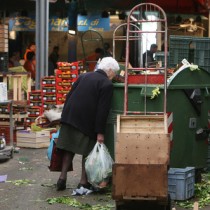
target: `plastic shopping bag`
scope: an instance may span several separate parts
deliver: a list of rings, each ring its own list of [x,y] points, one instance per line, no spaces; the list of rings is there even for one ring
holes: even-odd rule
[[[88,182],[92,184],[94,187],[101,188],[106,187],[112,174],[112,170],[113,160],[111,157],[107,148],[103,143],[101,144],[97,142],[94,147],[93,149],[88,156],[85,162],[85,167],[88,180]]]
[[[51,160],[53,148],[55,141],[54,143],[55,138],[58,138],[60,130],[56,131],[58,132],[52,134],[52,137],[50,141],[50,144],[47,150],[47,156],[49,160]]]
[[[50,161],[50,165],[48,167],[50,171],[61,171],[62,169],[63,155],[63,151],[57,148],[56,145],[60,130],[56,131],[58,132],[52,134],[52,136],[50,144],[47,150],[47,156]],[[73,164],[71,164],[68,169],[68,171],[73,171]]]

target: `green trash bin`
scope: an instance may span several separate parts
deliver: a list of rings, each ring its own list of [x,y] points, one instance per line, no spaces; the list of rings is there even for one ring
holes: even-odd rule
[[[192,71],[189,67],[182,70],[180,69],[169,78],[167,84],[167,111],[170,115],[170,122],[168,125],[170,131],[172,147],[170,161],[170,166],[176,168],[183,168],[189,166],[200,168],[204,168],[207,166],[208,140],[208,113],[210,109],[210,73],[203,69],[197,69]],[[137,84],[128,85],[128,111],[153,112],[163,112],[164,88],[162,84]],[[114,158],[114,145],[116,133],[116,114],[123,114],[124,98],[124,84],[120,83],[116,83],[114,86],[114,93],[112,103],[112,107],[107,124],[107,128],[105,137],[107,146],[108,147],[113,158]],[[160,94],[153,99],[151,99],[152,91],[158,87],[160,90]]]

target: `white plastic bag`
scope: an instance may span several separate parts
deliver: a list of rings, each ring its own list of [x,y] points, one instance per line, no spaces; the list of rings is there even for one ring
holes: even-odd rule
[[[88,156],[85,162],[85,166],[88,182],[92,184],[94,187],[101,188],[106,186],[112,174],[112,170],[113,160],[110,155],[107,148],[103,143],[101,144],[97,142],[94,147],[93,149]]]
[[[43,114],[44,114],[45,117],[51,122],[55,121],[56,120],[60,120],[61,118],[61,112],[58,112],[58,110],[52,109],[48,110],[45,110]]]

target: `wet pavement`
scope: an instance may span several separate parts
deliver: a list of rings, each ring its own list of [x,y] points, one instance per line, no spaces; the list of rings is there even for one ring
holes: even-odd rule
[[[0,176],[7,175],[7,182],[0,182],[0,210],[13,210],[17,209],[22,210],[29,210],[48,209],[55,210],[60,209],[64,210],[66,209],[71,210],[82,209],[80,208],[58,203],[49,204],[46,199],[67,196],[83,205],[87,204],[90,206],[97,205],[99,206],[93,210],[104,210],[115,209],[115,201],[111,197],[111,189],[107,189],[106,191],[95,193],[84,196],[71,196],[72,192],[79,183],[81,167],[81,156],[75,156],[74,163],[74,172],[68,172],[67,189],[63,191],[56,191],[56,183],[59,176],[59,172],[50,172],[48,168],[49,164],[49,160],[47,158],[47,149],[32,149],[20,148],[19,153],[14,153],[14,157],[5,161],[0,161]],[[134,209],[143,209],[143,210],[152,209],[156,210],[160,208],[152,207],[149,208],[141,206]],[[174,202],[172,202],[172,207],[176,207],[176,210],[183,210],[175,206]],[[134,210],[133,207],[128,207],[129,210]],[[104,208],[108,205],[113,208]],[[21,180],[18,182],[26,182],[18,184],[17,180]],[[91,208],[84,207],[87,210],[91,210]],[[210,209],[208,206],[205,210]]]
[[[64,196],[70,196],[78,201],[82,203],[96,204],[105,205],[109,203],[114,205],[114,201],[110,197],[110,193],[101,194],[84,196],[71,196],[72,191],[75,189],[79,182],[81,167],[81,156],[76,156],[74,162],[74,172],[68,172],[67,189],[63,191],[56,191],[56,187],[55,184],[59,176],[59,172],[50,172],[48,168],[49,164],[46,154],[47,150],[45,149],[25,149],[21,148],[18,153],[14,153],[14,158],[6,161],[1,161],[0,166],[0,175],[7,175],[7,183],[0,183],[0,210],[12,210],[16,209],[25,210],[52,209],[64,209],[62,210],[69,209],[77,209],[73,207],[70,207],[64,204],[60,204],[56,203],[52,205],[48,204],[47,199],[52,198]],[[9,181],[14,181],[16,180],[21,180],[30,181],[30,184],[26,183],[19,185],[15,185],[15,183]]]

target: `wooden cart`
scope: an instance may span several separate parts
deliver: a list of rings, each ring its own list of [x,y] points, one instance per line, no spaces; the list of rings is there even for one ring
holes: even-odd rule
[[[169,134],[165,133],[164,124],[164,115],[159,115],[155,116],[145,115],[140,116],[118,115],[117,118],[117,135],[115,147],[115,163],[113,167],[113,185],[112,196],[116,203],[117,210],[119,210],[126,202],[134,200],[142,201],[146,200],[153,201],[157,201],[162,204],[164,209],[170,209],[170,205],[168,199],[168,178],[167,174],[169,162]]]
[[[126,209],[130,209],[134,210],[134,207],[125,208],[127,203],[136,202],[141,203],[146,201],[153,202],[160,204],[161,208],[168,210],[170,209],[170,198],[168,195],[168,170],[169,166],[170,138],[168,132],[166,106],[166,83],[167,73],[166,69],[167,65],[167,56],[165,56],[164,67],[158,67],[158,69],[164,72],[164,97],[163,112],[159,113],[152,112],[148,113],[146,109],[145,112],[129,111],[128,102],[128,69],[137,72],[151,70],[156,70],[156,68],[144,68],[141,66],[130,69],[129,64],[129,60],[130,40],[142,40],[141,38],[147,33],[153,33],[151,31],[142,31],[141,24],[147,22],[158,22],[164,25],[164,29],[167,29],[167,22],[165,13],[159,6],[149,3],[144,3],[136,6],[131,10],[128,16],[127,21],[125,75],[124,106],[124,114],[117,116],[117,127],[115,147],[115,163],[113,167],[113,182],[112,197],[116,202],[116,210]],[[161,34],[164,39],[165,46],[167,46],[167,35],[166,30],[159,29],[153,32]],[[151,19],[146,17],[147,14],[156,14],[156,19]],[[145,88],[147,88],[147,75],[145,74]],[[137,209],[149,209],[144,206],[143,208],[137,207]],[[115,47],[115,39],[113,42],[113,50]],[[145,94],[145,104],[148,99]],[[133,27],[133,23],[139,26],[137,27]],[[165,47],[165,54],[167,54],[167,47]],[[124,41],[124,36],[119,38]],[[114,36],[114,39],[119,37]],[[141,36],[139,38],[136,34]]]

